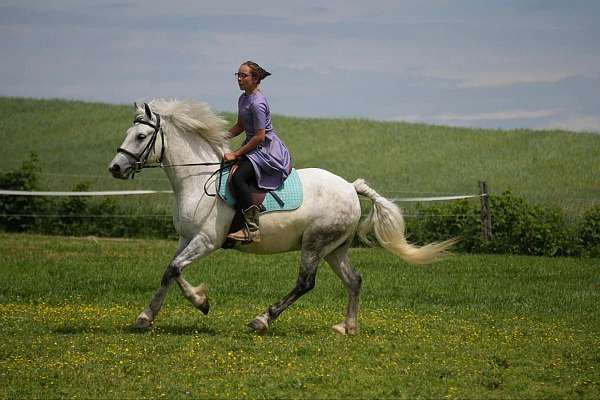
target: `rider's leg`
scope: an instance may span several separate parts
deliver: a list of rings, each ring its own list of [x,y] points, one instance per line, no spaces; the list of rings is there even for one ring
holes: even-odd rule
[[[248,208],[252,205],[252,197],[251,187],[252,183],[256,181],[256,177],[252,163],[244,156],[239,163],[237,169],[232,178],[233,189],[234,189],[238,209],[244,210]]]
[[[245,157],[240,162],[238,167],[232,178],[233,189],[236,196],[238,219],[241,213],[245,224],[242,228],[228,235],[229,238],[242,241],[260,241],[258,221],[258,207],[252,204],[252,184],[256,181],[256,177],[252,163]]]
[[[231,190],[236,200],[236,213],[233,219],[229,232],[231,233],[240,231],[245,227],[245,223],[242,211],[248,207],[251,200],[251,190],[249,185],[246,181],[254,179],[254,171],[250,162],[247,158],[243,157],[235,167],[235,171],[232,172],[231,181]]]

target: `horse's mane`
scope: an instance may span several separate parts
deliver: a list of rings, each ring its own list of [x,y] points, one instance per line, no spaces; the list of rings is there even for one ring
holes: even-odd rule
[[[153,100],[149,103],[151,109],[165,119],[178,130],[196,133],[205,138],[209,143],[221,147],[226,145],[228,140],[228,132],[224,129],[227,121],[211,109],[207,103],[193,100],[182,100],[157,98]]]

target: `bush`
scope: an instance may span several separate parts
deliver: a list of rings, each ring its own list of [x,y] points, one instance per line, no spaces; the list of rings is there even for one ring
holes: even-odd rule
[[[582,254],[588,255],[594,257],[600,257],[600,205],[596,205],[589,210],[584,214],[578,230],[579,246],[580,244]]]
[[[416,220],[411,221],[409,228],[412,240],[420,244],[447,239],[451,237],[461,237],[461,241],[456,247],[458,251],[553,256],[574,256],[582,254],[582,245],[592,249],[585,254],[596,254],[600,232],[600,211],[590,212],[583,227],[578,234],[576,227],[568,223],[562,211],[556,207],[531,205],[521,198],[515,196],[510,192],[506,192],[499,196],[490,196],[490,209],[492,221],[492,240],[486,241],[482,240],[480,210],[480,204],[466,201],[467,200],[430,206],[417,205],[419,214]]]
[[[46,199],[36,196],[22,196],[2,195],[0,198],[0,228],[7,231],[18,232],[34,229],[40,222],[35,216],[43,213],[46,206]],[[32,191],[39,190],[37,184],[37,174],[40,170],[38,157],[32,152],[29,159],[23,162],[20,170],[12,171],[0,174],[0,189],[7,190]]]
[[[125,237],[177,238],[170,218],[158,217],[136,216],[136,212],[119,205],[115,199],[109,197],[102,199],[83,197],[46,198],[35,196],[0,196],[0,230],[15,232],[29,231],[37,233],[80,236],[87,235]],[[0,174],[0,188],[7,190],[34,191],[39,190],[37,176],[40,171],[36,154],[31,154],[30,159],[24,162],[20,170]],[[90,183],[77,183],[73,189],[75,191],[90,191]]]
[[[480,252],[483,248],[483,241],[481,231],[481,226],[480,209],[466,200],[456,201],[456,202],[425,206],[421,204],[417,204],[417,218],[407,224],[407,231],[410,235],[409,240],[413,240],[422,244],[432,242],[445,240],[451,238],[457,237],[461,239],[459,243],[455,246],[455,250],[469,252]]]
[[[501,196],[490,196],[493,239],[486,245],[488,252],[501,253],[539,255],[549,256],[564,255],[571,255],[576,252],[572,247],[571,241],[573,230],[566,222],[563,212],[557,208],[549,206],[544,207],[528,204],[524,199],[513,196],[511,192],[506,192]]]
[[[417,218],[406,221],[410,242],[421,244],[457,237],[462,239],[456,246],[457,251],[552,256],[600,256],[600,205],[593,207],[576,223],[569,223],[562,210],[555,207],[532,205],[508,191],[498,196],[489,196],[493,239],[485,242],[482,235],[479,203],[465,200],[433,205],[417,205]],[[34,196],[0,196],[0,229],[7,231],[27,231],[50,234],[69,235],[88,235],[126,237],[176,238],[171,218],[142,216],[143,209],[129,210],[113,198],[68,197],[47,199]],[[0,174],[0,188],[12,190],[39,190],[36,174],[40,172],[38,158],[32,153],[30,159],[24,162],[20,170]],[[91,185],[85,183],[79,183],[74,187],[74,191],[88,191]]]

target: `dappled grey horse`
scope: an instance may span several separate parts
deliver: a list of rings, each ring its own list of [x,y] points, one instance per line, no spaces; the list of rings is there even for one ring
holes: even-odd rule
[[[170,181],[176,200],[173,221],[180,238],[175,254],[164,272],[160,286],[148,305],[137,318],[136,327],[148,328],[156,318],[173,279],[177,282],[186,298],[196,307],[206,314],[209,306],[205,283],[194,288],[182,275],[185,267],[195,260],[221,248],[225,241],[235,211],[219,198],[207,195],[205,186],[215,192],[214,171],[219,168],[224,153],[229,151],[226,121],[213,112],[207,104],[198,102],[157,99],[140,107],[136,105],[134,124],[127,131],[125,139],[108,168],[114,177],[126,179],[146,166],[162,165]],[[407,243],[404,233],[404,222],[400,209],[390,201],[379,195],[361,179],[351,183],[325,170],[312,168],[298,170],[301,179],[304,197],[303,203],[297,210],[263,214],[260,219],[262,239],[259,243],[237,244],[234,248],[243,252],[269,254],[300,250],[300,268],[296,285],[287,295],[254,318],[248,325],[256,331],[265,331],[282,312],[304,294],[314,288],[317,267],[324,258],[346,286],[349,298],[345,320],[332,328],[338,334],[355,334],[358,330],[358,314],[361,277],[349,261],[347,252],[355,234],[365,241],[371,231],[381,246],[410,263],[428,263],[437,259],[453,244],[453,240],[418,247]],[[358,194],[371,199],[373,206],[368,216],[360,223],[361,211]]]

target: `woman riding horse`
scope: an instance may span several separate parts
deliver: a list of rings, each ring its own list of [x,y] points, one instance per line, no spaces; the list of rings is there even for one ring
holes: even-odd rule
[[[183,270],[193,262],[222,248],[235,213],[225,202],[214,196],[207,195],[207,185],[218,185],[213,179],[215,170],[229,150],[228,141],[231,134],[225,130],[225,121],[212,111],[205,102],[156,99],[142,107],[136,107],[134,121],[109,166],[110,173],[116,178],[127,179],[143,168],[162,166],[173,188],[175,204],[173,221],[180,238],[177,248],[163,275],[160,285],[148,305],[138,316],[135,327],[146,329],[152,325],[173,282],[177,282],[184,296],[205,315],[210,309],[205,283],[194,287],[183,277]],[[269,213],[261,216],[262,241],[243,245],[238,241],[234,247],[239,251],[258,254],[272,254],[300,250],[300,266],[295,286],[290,292],[253,319],[248,325],[255,331],[265,332],[287,308],[315,286],[317,270],[322,260],[326,261],[348,289],[348,302],[345,319],[332,327],[340,335],[357,334],[359,303],[362,279],[350,262],[348,252],[356,234],[364,241],[369,242],[366,236],[370,231],[381,246],[409,263],[420,264],[436,261],[456,240],[452,239],[419,247],[407,242],[402,212],[393,202],[380,195],[360,178],[351,183],[339,176],[318,168],[306,168],[298,171],[303,193],[303,204],[293,211]],[[252,136],[239,151],[254,166],[254,153],[259,155],[258,181],[267,185],[284,178],[289,160],[285,148],[267,127],[252,121],[251,130],[245,122],[236,125],[238,134],[244,128],[256,135],[255,126],[264,126],[264,141],[251,148]],[[251,71],[242,66],[239,71],[240,87],[259,81],[261,75],[251,79]],[[370,199],[372,206],[368,216],[361,221],[360,196]],[[277,156],[284,152],[285,156],[277,170]],[[249,117],[240,112],[240,122]],[[228,158],[237,158],[234,151]],[[260,146],[262,151],[252,151]]]
[[[273,190],[280,186],[291,170],[291,162],[289,153],[287,148],[273,129],[271,121],[270,109],[266,98],[259,88],[260,82],[271,74],[252,61],[248,61],[240,65],[238,72],[235,74],[240,89],[244,91],[240,96],[238,102],[238,118],[236,124],[229,130],[230,138],[235,137],[245,131],[246,139],[238,150],[224,154],[224,161],[231,161],[238,160],[232,179],[233,192],[236,198],[236,215],[233,220],[231,232],[227,237],[237,241],[248,242],[260,242],[259,219],[260,208],[252,202],[252,187],[256,186],[261,189]]]

